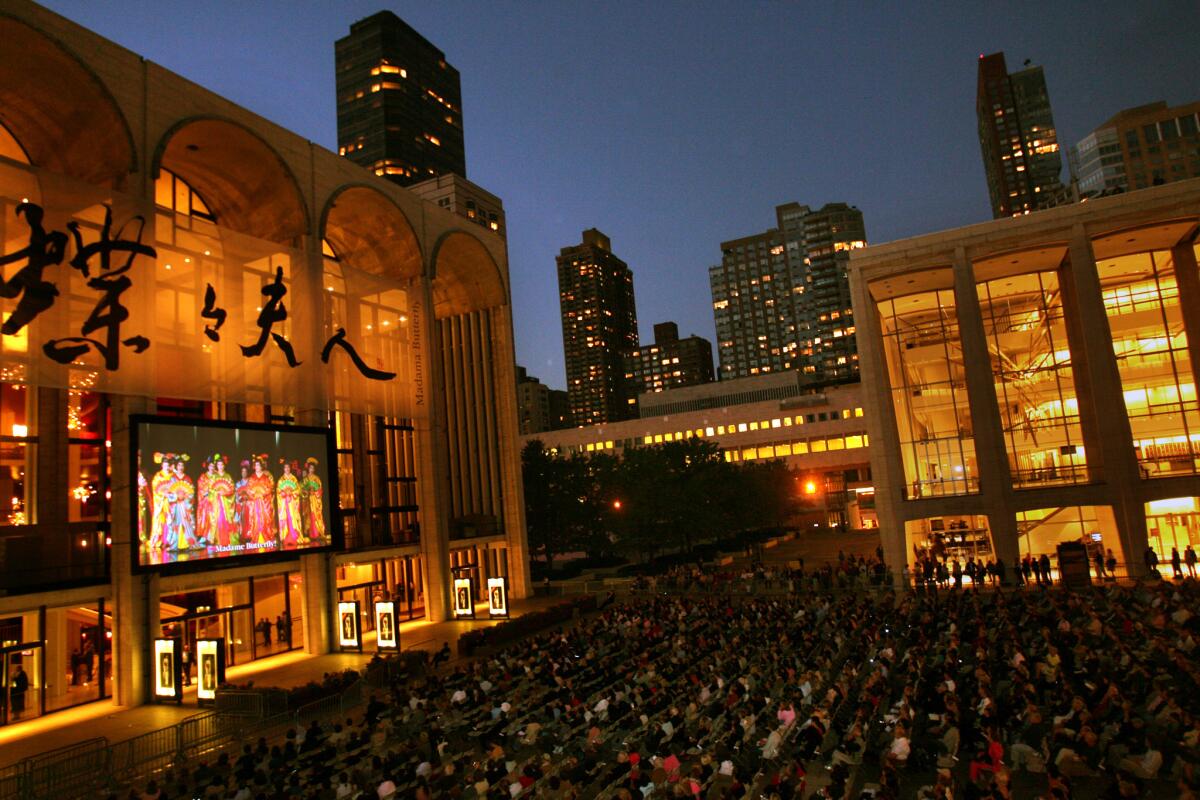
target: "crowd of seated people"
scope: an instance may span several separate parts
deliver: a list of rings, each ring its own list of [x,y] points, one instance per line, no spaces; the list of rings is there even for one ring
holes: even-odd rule
[[[170,772],[130,794],[136,798],[330,798],[552,798],[846,798],[869,787],[876,798],[1193,797],[1200,772],[1200,672],[1193,657],[1200,639],[1200,584],[1187,582],[1100,586],[1074,593],[1055,589],[924,593],[856,592],[737,597],[704,594],[636,596],[559,630],[537,635],[488,656],[449,666],[374,694],[361,714],[336,725],[313,724],[277,743],[250,742],[207,763]]]

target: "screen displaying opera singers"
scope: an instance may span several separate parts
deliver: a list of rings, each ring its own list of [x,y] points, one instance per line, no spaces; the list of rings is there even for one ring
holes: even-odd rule
[[[330,512],[327,502],[326,436],[310,433],[171,425],[139,423],[136,513],[140,564],[149,565],[329,546]]]

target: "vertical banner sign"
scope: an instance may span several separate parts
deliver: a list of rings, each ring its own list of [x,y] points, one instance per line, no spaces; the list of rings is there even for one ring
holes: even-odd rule
[[[492,577],[487,579],[489,617],[500,617],[508,618],[509,614],[507,604],[507,592],[506,577]]]
[[[354,649],[361,652],[361,643],[359,617],[359,601],[343,601],[338,603],[338,616],[337,620],[339,644],[343,650]]]
[[[475,618],[475,613],[472,582],[469,578],[454,578],[453,583],[453,609],[455,618]]]
[[[169,700],[182,701],[182,654],[179,640],[172,638],[159,638],[154,640],[154,698],[159,701]]]
[[[377,638],[377,649],[395,651],[399,649],[394,602],[390,601],[380,601],[375,604],[375,619]]]
[[[216,689],[225,682],[225,641],[222,637],[215,639],[197,639],[197,699],[202,702],[215,702]]]

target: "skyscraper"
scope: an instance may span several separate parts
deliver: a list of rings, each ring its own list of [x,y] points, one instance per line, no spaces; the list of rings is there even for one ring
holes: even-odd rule
[[[582,232],[582,243],[561,249],[557,262],[568,397],[573,424],[583,426],[636,417],[635,398],[626,392],[622,356],[639,345],[632,274],[626,263],[612,253],[609,237],[594,228]]]
[[[659,392],[674,388],[703,384],[714,381],[711,343],[706,339],[693,335],[680,340],[677,323],[669,321],[654,325],[654,345],[642,345],[627,353],[624,360],[624,374],[630,398],[644,392]]]
[[[338,136],[338,153],[403,186],[451,173],[466,177],[466,170],[459,72],[446,62],[444,53],[390,11],[383,11],[352,24],[349,35],[335,42]]]
[[[550,389],[533,376],[528,375],[526,368],[516,365],[518,422],[520,433],[524,435],[551,430]]]
[[[761,233],[721,243],[722,263],[709,269],[722,380],[793,369],[818,382],[857,380],[858,369],[854,341],[854,327],[846,273],[849,251],[865,246],[865,230],[861,211],[844,203],[828,204],[816,212],[796,202],[776,207],[777,227]]]
[[[1061,157],[1043,69],[1025,63],[1025,69],[1009,74],[1004,55],[1000,53],[980,57],[978,66],[977,115],[979,137],[993,214],[996,218],[1022,214],[1050,205],[1052,196],[1060,187]]]
[[[1126,191],[1193,177],[1200,177],[1200,101],[1169,108],[1164,100],[1120,111],[1070,149],[1071,172],[1080,194],[1085,196],[1114,191]]]

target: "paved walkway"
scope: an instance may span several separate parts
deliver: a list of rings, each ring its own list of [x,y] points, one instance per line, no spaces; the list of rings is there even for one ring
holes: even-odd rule
[[[183,705],[161,704],[125,708],[108,701],[91,703],[0,728],[0,768],[25,758],[103,736],[111,743],[177,724],[186,717],[205,711],[198,705],[193,687],[185,691]],[[313,656],[301,651],[280,654],[229,668],[226,679],[231,683],[288,688],[320,680],[326,673],[365,667],[374,654],[373,642],[367,641],[363,653],[333,653]],[[435,652],[445,643],[450,643],[453,659],[457,659],[456,642],[462,633],[472,629],[496,625],[500,621],[486,620],[486,604],[480,604],[479,619],[434,623],[419,620],[399,624],[402,649]],[[562,602],[563,598],[535,597],[511,602],[511,615],[515,617]]]
[[[847,556],[874,557],[881,538],[877,532],[855,532],[841,533],[827,529],[814,530],[801,530],[793,539],[782,542],[773,547],[765,547],[755,556],[767,564],[777,564],[786,566],[802,558],[806,572],[813,572],[826,564],[837,565],[839,550]],[[752,560],[743,553],[735,556],[734,566],[743,566]]]

